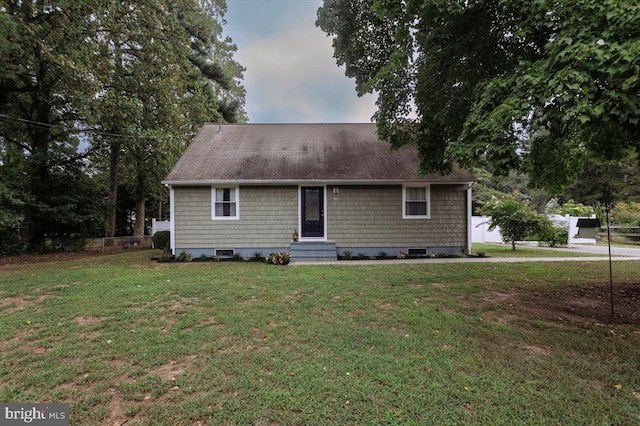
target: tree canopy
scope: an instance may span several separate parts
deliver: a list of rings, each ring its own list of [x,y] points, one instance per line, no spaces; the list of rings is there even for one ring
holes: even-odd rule
[[[375,118],[380,136],[396,147],[412,142],[418,146],[423,172],[448,172],[456,162],[463,166],[482,165],[501,175],[519,167],[529,171],[534,185],[558,194],[575,181],[586,158],[619,160],[640,149],[640,7],[637,1],[591,0],[559,2],[554,0],[513,1],[508,0],[410,0],[403,2],[384,0],[326,0],[318,12],[317,25],[333,38],[334,55],[338,64],[346,66],[346,75],[354,78],[357,94],[378,93]]]
[[[95,235],[100,233],[96,221],[104,221],[105,209],[115,212],[118,177],[121,170],[136,206],[136,216],[144,233],[145,200],[157,201],[161,178],[166,175],[197,127],[204,121],[244,121],[244,90],[241,84],[243,68],[233,59],[235,45],[221,33],[227,3],[223,0],[138,0],[134,1],[60,0],[55,2],[0,0],[0,208],[0,234],[19,228],[30,250],[38,250],[55,235]]]

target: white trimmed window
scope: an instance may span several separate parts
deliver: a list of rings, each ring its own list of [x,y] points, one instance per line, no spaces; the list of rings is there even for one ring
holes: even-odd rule
[[[213,187],[212,190],[212,220],[232,220],[239,219],[239,205],[238,201],[239,189],[236,187]]]
[[[430,218],[430,203],[429,201],[430,197],[429,184],[425,185],[407,185],[403,186],[403,219],[425,219]]]

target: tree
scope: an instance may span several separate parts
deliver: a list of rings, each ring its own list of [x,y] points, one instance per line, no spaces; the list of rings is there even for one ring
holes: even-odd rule
[[[11,220],[11,228],[27,230],[28,250],[40,250],[50,238],[77,230],[96,234],[94,209],[84,209],[84,203],[101,207],[102,171],[110,170],[108,206],[115,213],[120,168],[124,168],[134,194],[138,235],[144,232],[145,206],[147,199],[157,197],[160,182],[187,143],[195,128],[205,121],[231,121],[243,118],[244,90],[240,84],[243,68],[233,60],[234,46],[229,38],[222,38],[222,24],[226,4],[224,0],[148,0],[111,2],[63,0],[55,2],[4,0],[0,4],[0,193],[3,221]]]
[[[505,197],[513,197],[521,201],[528,203],[534,211],[543,212],[550,197],[542,190],[531,188],[528,175],[517,171],[512,171],[506,175],[501,176],[497,176],[485,169],[476,167],[471,170],[480,180],[478,183],[474,184],[473,195],[473,214],[480,214],[484,205]]]
[[[11,180],[6,178],[5,173],[0,173],[0,206],[3,206],[0,210],[0,256],[11,254],[18,254],[24,251],[25,247],[24,241],[20,237],[20,224],[23,218],[22,213],[23,208],[26,198],[25,194],[19,189],[10,184]],[[1,168],[0,172],[4,172],[7,169]]]
[[[568,187],[564,195],[569,199],[573,199],[586,205],[594,206],[605,201],[603,191],[605,185],[609,187],[611,200],[614,204],[621,201],[632,202],[640,202],[640,162],[636,154],[628,158],[613,162],[602,162],[591,159],[587,159],[576,183]]]
[[[483,165],[499,174],[506,174],[509,170],[523,168],[531,173],[533,185],[557,194],[577,179],[586,158],[618,160],[640,149],[640,78],[637,60],[640,55],[640,7],[636,1],[586,0],[580,2],[489,0],[462,1],[416,0],[406,2],[351,0],[326,0],[318,12],[317,26],[333,37],[334,54],[339,65],[345,65],[347,76],[355,78],[357,94],[376,92],[378,110],[375,116],[380,136],[396,147],[409,143],[418,145],[422,172],[449,172],[456,162],[464,166]]]
[[[510,242],[512,246],[512,250],[516,250],[516,242],[525,240],[526,238],[535,236],[544,232],[549,228],[549,220],[544,216],[536,213],[529,208],[527,204],[512,197],[508,197],[500,200],[496,199],[491,203],[486,204],[483,209],[483,214],[490,217],[489,222],[489,231],[493,230],[498,226],[504,242]]]
[[[0,138],[2,175],[11,177],[12,181],[6,183],[20,198],[22,227],[27,230],[27,244],[30,249],[43,248],[50,214],[48,203],[57,187],[51,187],[50,183],[60,173],[66,174],[81,166],[82,155],[77,153],[78,139],[74,136],[86,106],[86,101],[94,94],[88,58],[93,54],[86,41],[95,34],[91,16],[100,2],[61,0],[52,5],[48,2],[24,1],[4,1],[0,10],[0,52],[3,56],[0,65]]]
[[[117,196],[122,160],[127,163],[125,177],[133,181],[129,186],[134,191],[136,202],[134,235],[144,236],[146,201],[156,193],[162,179],[184,148],[196,127],[204,121],[234,121],[243,114],[238,110],[244,102],[244,90],[240,84],[243,68],[232,59],[232,52],[236,50],[228,38],[222,39],[221,19],[226,9],[225,1],[204,1],[160,2],[147,0],[121,2],[98,17],[102,35],[98,42],[101,52],[97,59],[98,74],[101,89],[96,99],[96,124],[104,128],[103,161],[108,151],[109,183],[109,207],[105,229],[108,236],[115,236]]]

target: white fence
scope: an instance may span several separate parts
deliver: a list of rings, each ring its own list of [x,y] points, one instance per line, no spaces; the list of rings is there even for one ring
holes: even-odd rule
[[[502,238],[500,232],[500,228],[498,227],[491,231],[488,230],[489,227],[490,217],[484,216],[472,216],[472,243],[502,243]],[[573,217],[568,215],[564,216],[560,215],[548,215],[548,218],[553,222],[555,226],[567,229],[569,238],[567,244],[569,248],[574,244],[595,244],[597,240],[590,238],[576,238],[578,231],[577,222],[580,217]]]
[[[472,216],[472,243],[500,243],[503,241],[500,232],[500,228],[498,227],[491,231],[489,231],[489,227],[490,217],[484,216]]]
[[[151,235],[152,237],[156,232],[163,231],[170,231],[170,221],[159,221],[154,218],[152,218],[152,222]]]

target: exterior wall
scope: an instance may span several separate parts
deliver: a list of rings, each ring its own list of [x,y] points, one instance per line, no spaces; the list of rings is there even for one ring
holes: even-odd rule
[[[409,248],[444,247],[454,247],[467,248],[467,185],[430,185],[430,219],[402,219],[402,185],[381,187],[367,186],[338,186],[338,194],[333,194],[333,187],[328,187],[327,204],[328,240],[335,240],[340,248],[390,247]]]
[[[467,197],[467,185],[430,185],[430,219],[402,219],[402,185],[380,186],[337,186],[338,194],[333,193],[334,186],[327,186],[327,240],[335,241],[339,252],[351,249],[354,253],[367,252],[375,255],[381,250],[393,255],[398,249],[425,248],[430,252],[454,254],[466,249],[468,244]],[[273,251],[289,249],[293,230],[298,228],[298,186],[241,186],[239,190],[239,220],[212,220],[211,186],[198,187],[174,187],[174,210],[173,214],[176,255],[182,250],[189,250],[195,257],[203,254],[211,256],[214,249],[233,249],[240,255],[252,255],[257,251],[265,255]]]
[[[241,186],[239,190],[239,220],[212,220],[211,186],[200,187],[174,187],[174,209],[175,241],[176,255],[182,250],[188,250],[195,256],[202,254],[213,255],[213,249],[236,249],[236,253],[243,255],[252,255],[260,247],[263,255],[269,254],[264,250],[273,251],[289,247],[293,231],[297,228],[298,190],[296,186],[280,186],[276,187],[258,186]]]

